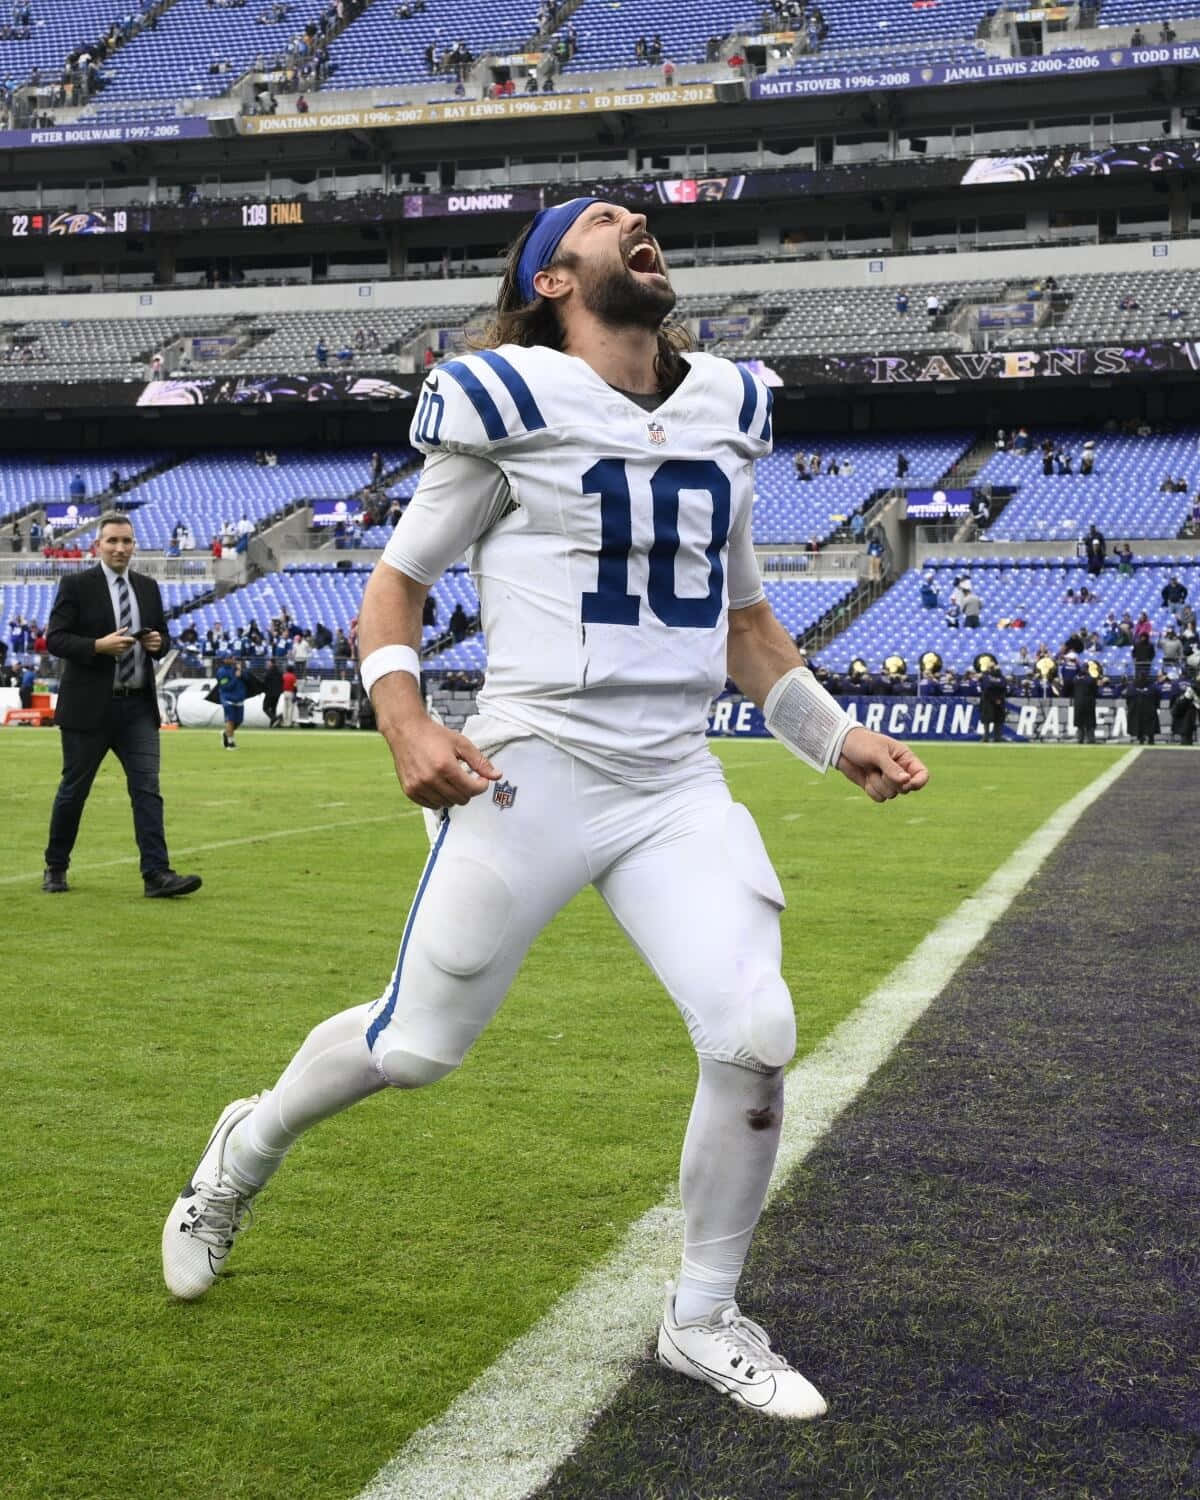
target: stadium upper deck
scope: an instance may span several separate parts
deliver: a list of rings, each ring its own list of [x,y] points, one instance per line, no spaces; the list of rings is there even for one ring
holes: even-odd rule
[[[853,52],[864,65],[903,53],[912,61],[963,60],[975,55],[974,42],[997,7],[980,0],[827,0],[698,0],[682,7],[667,0],[585,0],[571,13],[518,14],[494,0],[385,0],[346,6],[340,19],[334,0],[176,0],[148,8],[152,23],[139,25],[134,11],[114,17],[113,6],[93,0],[29,0],[30,24],[15,24],[0,46],[11,87],[36,79],[45,85],[81,72],[108,103],[138,100],[202,101],[226,94],[247,71],[300,72],[307,88],[404,87],[457,79],[481,55],[532,57],[561,43],[559,65],[568,74],[631,68],[670,60],[677,64],[715,62],[726,39],[773,36],[780,47],[796,53],[792,67],[819,69],[822,52]],[[1162,22],[1164,12],[1150,0],[1103,0],[1099,23],[1110,28]],[[1173,0],[1168,13],[1178,20],[1200,15],[1200,0]]]

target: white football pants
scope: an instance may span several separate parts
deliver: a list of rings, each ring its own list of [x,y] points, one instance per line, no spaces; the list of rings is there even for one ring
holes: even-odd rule
[[[505,780],[444,817],[412,905],[389,986],[369,1012],[366,1040],[382,1079],[401,1088],[429,1082],[456,1067],[499,1007],[532,941],[576,893],[591,882],[675,1002],[700,1056],[764,1072],[781,1068],[794,1055],[795,1027],[790,996],[780,974],[782,890],[748,810],[733,802],[716,760],[705,760],[666,789],[639,791],[617,782],[541,739],[512,741],[494,755]],[[478,720],[465,731],[476,738]]]

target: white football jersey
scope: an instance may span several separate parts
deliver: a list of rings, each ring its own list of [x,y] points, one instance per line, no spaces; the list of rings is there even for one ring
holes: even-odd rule
[[[704,354],[686,355],[690,370],[675,392],[651,413],[609,386],[585,361],[548,348],[508,346],[458,357],[432,371],[420,395],[410,441],[427,455],[459,454],[488,461],[502,472],[509,493],[481,535],[469,538],[468,559],[479,594],[489,657],[479,713],[542,737],[627,781],[656,781],[704,747],[708,706],[726,681],[727,610],[763,598],[750,535],[754,460],[771,450],[771,393],[753,375],[728,361]],[[420,506],[397,527],[395,562],[416,535]]]

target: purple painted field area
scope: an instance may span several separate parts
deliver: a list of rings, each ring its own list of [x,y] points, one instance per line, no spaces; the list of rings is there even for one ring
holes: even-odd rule
[[[554,1500],[811,1497],[815,1500],[942,1500],[946,1497],[1117,1497],[1147,1500],[1200,1495],[1200,1320],[1196,1317],[1200,1116],[1196,1089],[1200,950],[1191,898],[1196,866],[1188,830],[1200,827],[1200,765],[1188,750],[1147,752],[1087,814],[849,1112],[776,1200],[761,1228],[742,1289],[742,1304],[830,1399],[823,1422],[791,1426],[744,1415],[718,1396],[646,1365],[541,1494]]]

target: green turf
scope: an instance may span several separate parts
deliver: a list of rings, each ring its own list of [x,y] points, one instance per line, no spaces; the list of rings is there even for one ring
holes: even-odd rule
[[[237,755],[222,754],[215,734],[171,734],[163,742],[169,834],[176,868],[202,872],[205,889],[177,904],[142,899],[119,768],[106,764],[88,805],[67,897],[44,897],[36,887],[58,752],[53,732],[7,731],[0,741],[0,886],[9,938],[0,986],[1,1056],[0,1222],[5,1264],[0,1300],[0,1495],[69,1500],[347,1497],[607,1250],[674,1177],[695,1069],[683,1026],[590,891],[563,913],[537,944],[498,1018],[459,1074],[420,1095],[382,1095],[313,1132],[272,1185],[225,1281],[201,1304],[173,1305],[161,1287],[157,1251],[162,1218],[226,1100],[272,1082],[311,1024],[382,989],[424,854],[424,827],[401,797],[380,740],[351,734],[244,735]],[[1049,814],[1117,756],[1105,748],[929,746],[934,782],[921,796],[877,808],[835,775],[821,782],[775,745],[722,745],[734,791],[756,814],[786,890],[785,962],[805,1051]]]

